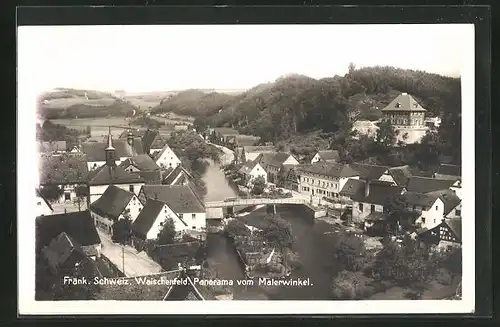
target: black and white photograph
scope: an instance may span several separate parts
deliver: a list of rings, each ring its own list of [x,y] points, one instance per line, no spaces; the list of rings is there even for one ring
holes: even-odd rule
[[[474,24],[332,25],[134,25],[24,26],[18,27],[18,138],[20,208],[18,221],[19,301],[24,313],[93,314],[297,313],[465,313],[474,312],[474,200]],[[177,301],[193,301],[188,307]]]

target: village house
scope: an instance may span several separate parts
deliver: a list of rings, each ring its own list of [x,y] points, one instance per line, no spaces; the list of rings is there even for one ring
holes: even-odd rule
[[[462,176],[461,169],[461,165],[441,164],[440,165],[434,176],[434,178],[438,179],[447,180],[452,180],[454,181],[461,180]]]
[[[164,169],[171,168],[175,168],[180,165],[181,165],[181,161],[179,158],[170,147],[168,144],[164,144],[166,145],[158,152],[154,158],[154,160],[158,166]]]
[[[77,244],[81,252],[87,257],[94,259],[98,258],[101,253],[101,241],[94,225],[93,220],[89,211],[84,211],[67,213],[48,216],[41,216],[36,218],[36,241],[35,241],[37,253],[51,244],[51,242],[63,233],[64,233],[71,239],[73,244]]]
[[[261,153],[276,153],[274,146],[242,146],[237,150],[242,160],[242,162],[251,161],[255,160]]]
[[[48,245],[43,248],[41,252],[53,274],[67,274],[77,267],[85,258],[85,256],[77,245],[67,234],[63,232],[54,239]]]
[[[426,194],[433,196],[439,196],[444,204],[444,211],[443,216],[448,219],[453,219],[461,217],[462,206],[462,202],[459,196],[453,190],[447,189],[448,190],[443,190],[431,192]]]
[[[160,201],[164,203],[183,221],[188,225],[187,228],[191,230],[200,231],[205,231],[206,227],[206,212],[203,201],[198,196],[191,188],[189,185],[177,185],[173,186],[167,185],[146,185],[141,188],[139,198],[142,203],[146,203],[148,198]]]
[[[389,167],[387,166],[374,165],[354,163],[349,166],[359,173],[359,179],[366,181],[379,180],[387,182],[391,184],[396,185],[396,183],[391,175],[389,171]]]
[[[253,183],[256,178],[261,177],[264,179],[265,183],[267,183],[267,174],[266,172],[260,164],[256,161],[247,161],[239,170],[238,172],[240,175],[242,179],[245,186],[250,187],[254,184]]]
[[[36,189],[36,195],[35,199],[36,205],[36,217],[41,216],[45,216],[52,215],[54,211],[52,207],[48,201],[44,198],[42,196],[40,193],[39,189]]]
[[[424,121],[427,110],[422,107],[412,96],[406,93],[402,93],[392,101],[384,108],[381,111],[383,115],[381,119],[383,121],[389,121],[394,128],[398,133],[398,140],[407,143],[414,143],[420,140],[428,129],[425,125]]]
[[[153,240],[157,239],[158,235],[161,230],[163,225],[168,218],[172,218],[175,226],[175,230],[180,236],[187,229],[189,228],[188,224],[175,213],[163,202],[148,198],[142,210],[132,224],[132,232],[133,236],[142,240]]]
[[[219,128],[208,128],[205,134],[205,138],[216,144],[223,145],[227,145],[230,141],[232,139],[237,135],[239,135],[238,131],[232,128],[221,127]]]
[[[410,178],[411,178],[413,174],[411,168],[407,165],[403,165],[405,166],[390,167],[387,172],[386,172],[378,179],[384,181],[394,182],[397,186],[406,187]]]
[[[462,241],[461,237],[462,223],[460,218],[458,219],[442,219],[441,223],[437,225],[431,229],[422,231],[418,235],[419,240],[425,244],[429,246],[436,246],[437,251],[451,251],[457,248],[461,248]]]
[[[104,152],[105,152],[106,164],[93,171],[89,175],[89,184],[90,204],[98,200],[105,192],[110,185],[113,185],[122,189],[138,194],[141,188],[144,184],[144,180],[136,173],[129,172],[120,166],[116,165],[116,157],[115,150],[111,136],[109,133],[108,140],[108,144]]]
[[[55,185],[62,189],[63,191],[59,199],[55,200],[56,203],[73,202],[79,199],[85,204],[87,201],[88,187],[87,185],[89,174],[84,156],[80,155],[72,155],[62,154],[57,156],[43,155],[39,156],[39,183],[41,188],[51,185]]]
[[[158,130],[147,129],[144,133],[142,137],[142,141],[144,152],[149,155],[154,156],[160,151],[164,148],[167,143],[165,138],[161,135],[160,134]]]
[[[125,218],[128,214],[132,222],[136,219],[143,208],[143,205],[135,194],[122,189],[114,185],[110,185],[101,197],[90,205],[91,216],[94,220],[95,226],[100,229],[113,236],[113,224],[119,220]]]
[[[38,153],[53,154],[61,153],[65,153],[67,150],[67,142],[65,141],[39,141],[38,144]]]
[[[449,179],[437,179],[429,177],[412,176],[409,180],[406,189],[410,192],[423,193],[427,193],[449,189],[453,191],[461,198],[461,185],[460,181],[456,181]]]
[[[111,132],[109,131],[106,142],[86,142],[82,143],[82,152],[86,155],[88,168],[89,171],[98,169],[100,167],[106,164],[106,149],[109,145],[110,139],[112,139]],[[118,165],[127,158],[135,157],[144,153],[140,138],[135,137],[131,134],[126,140],[120,139],[112,141],[115,156],[114,159],[116,164]]]
[[[335,198],[339,198],[339,193],[349,179],[359,179],[359,173],[351,168],[350,166],[336,163],[317,163],[312,165],[301,165],[296,168],[297,173],[300,177],[299,192],[303,194],[320,197]]]
[[[187,185],[193,178],[193,177],[186,169],[181,166],[183,165],[179,165],[174,168],[169,168],[163,173],[162,182],[161,184],[168,185]]]
[[[316,153],[311,160],[311,164],[313,164],[319,162],[334,163],[339,161],[340,159],[340,155],[338,150],[321,150]]]
[[[284,152],[279,152],[277,153],[262,153],[254,160],[260,164],[260,165],[267,173],[267,178],[268,182],[275,184],[279,182],[278,178],[283,165],[300,165],[296,158],[292,155],[288,153]]]
[[[135,157],[125,159],[120,165],[125,170],[130,172],[149,171],[153,171],[160,170],[160,168],[152,158],[146,154],[135,156]]]
[[[293,165],[285,164],[281,170],[279,180],[283,180],[283,187],[286,189],[291,190],[297,192],[299,192],[300,177],[297,174],[296,165]]]
[[[411,212],[418,212],[419,214],[418,218],[416,218],[415,223],[418,227],[430,229],[434,227],[440,223],[444,216],[445,209],[444,204],[439,194],[424,194],[412,192],[404,192],[403,197],[404,201],[407,206],[407,210]]]
[[[359,181],[364,184],[357,184],[356,192],[351,196],[352,202],[352,221],[359,224],[364,223],[366,217],[372,213],[377,212],[384,213],[384,207],[391,198],[402,195],[404,191],[403,187],[395,186],[390,183],[382,181],[375,180],[373,181]],[[359,185],[363,185],[363,187],[359,187]]]

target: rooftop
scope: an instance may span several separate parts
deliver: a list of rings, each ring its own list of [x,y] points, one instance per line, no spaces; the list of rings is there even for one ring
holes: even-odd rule
[[[356,193],[351,196],[351,198],[353,201],[371,204],[385,205],[388,199],[401,195],[403,191],[403,187],[398,186],[394,186],[389,183],[380,181],[370,181],[369,184],[369,191],[367,196],[365,192],[366,182],[364,187],[360,187],[357,185]]]
[[[320,150],[322,151],[318,151],[318,153],[321,159],[327,161],[336,161],[340,160],[340,155],[338,150]]]
[[[120,158],[128,157],[132,157],[144,154],[144,151],[142,146],[142,142],[140,138],[135,138],[134,141],[133,146],[128,145],[127,140],[121,139],[113,140],[113,146],[115,150],[115,157]],[[107,142],[86,142],[82,144],[82,152],[86,154],[87,158],[87,161],[91,162],[106,161],[105,150],[108,146]]]
[[[397,111],[420,112],[426,112],[427,110],[422,107],[412,96],[406,93],[402,93],[398,96],[385,107],[381,110],[382,112]]]
[[[147,234],[150,230],[159,215],[164,207],[165,203],[157,200],[151,199],[147,199],[146,203],[141,211],[137,217],[132,224],[131,228],[136,235],[140,236],[145,238]]]
[[[423,193],[427,193],[442,190],[448,189],[454,184],[455,180],[446,180],[424,177],[413,176],[409,180],[407,187],[407,191],[412,192]]]
[[[124,190],[114,185],[109,185],[107,188],[100,198],[99,198],[90,205],[90,209],[101,216],[107,217],[113,220],[117,220],[119,216],[123,213],[125,209],[134,196],[134,194],[130,192]]]
[[[359,177],[361,178],[359,179],[370,180],[376,180],[380,178],[389,168],[388,166],[382,166],[365,164],[361,164],[355,163],[356,164],[351,164],[351,167],[356,171],[360,173]]]
[[[119,166],[112,166],[104,165],[89,173],[90,177],[89,185],[103,185],[116,184],[139,183],[143,183],[144,181],[142,177],[139,174],[126,171],[123,167]]]
[[[146,154],[142,154],[134,157],[128,158],[121,163],[120,166],[124,168],[126,168],[131,165],[135,167],[141,171],[150,171],[159,170],[160,168],[156,163],[150,156]]]
[[[438,169],[437,172],[437,174],[448,175],[454,176],[461,177],[462,173],[461,170],[461,166],[459,165],[445,164],[441,164]]]
[[[176,213],[205,213],[204,203],[201,201],[191,188],[187,185],[144,185],[141,192],[144,192],[146,198],[155,199],[165,203]]]
[[[305,172],[307,173],[320,175],[332,177],[350,177],[359,176],[359,172],[356,171],[348,165],[341,164],[337,163],[317,163],[315,164],[311,164],[301,165],[297,166],[297,170],[301,172]]]

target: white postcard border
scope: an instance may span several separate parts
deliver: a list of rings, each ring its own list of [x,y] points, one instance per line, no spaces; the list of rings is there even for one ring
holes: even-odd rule
[[[25,65],[30,67],[30,61],[36,61],[37,53],[23,53],[23,37],[18,38],[18,88],[17,143],[18,147],[17,160],[18,185],[17,190],[18,220],[18,313],[22,315],[64,315],[87,314],[111,315],[142,314],[216,314],[220,315],[235,314],[375,314],[398,313],[404,314],[421,313],[470,313],[474,311],[475,293],[475,220],[475,150],[475,110],[475,93],[474,24],[455,24],[463,40],[461,77],[462,83],[462,135],[463,209],[462,231],[463,245],[463,265],[462,300],[456,301],[441,300],[401,301],[217,301],[191,301],[188,305],[179,302],[131,301],[35,301],[35,226],[34,221],[35,209],[30,203],[35,203],[33,189],[38,181],[36,152],[35,117],[37,91],[31,80],[29,68],[25,69]],[[31,27],[19,27],[18,36],[28,34]]]

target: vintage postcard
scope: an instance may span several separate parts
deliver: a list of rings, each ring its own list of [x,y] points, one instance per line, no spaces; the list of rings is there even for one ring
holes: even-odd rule
[[[285,314],[470,313],[474,311],[474,28],[472,24],[409,25],[358,25],[168,25],[128,26],[22,26],[18,28],[18,133],[19,196],[30,201],[19,202],[19,314]],[[178,301],[193,301],[188,307]]]

